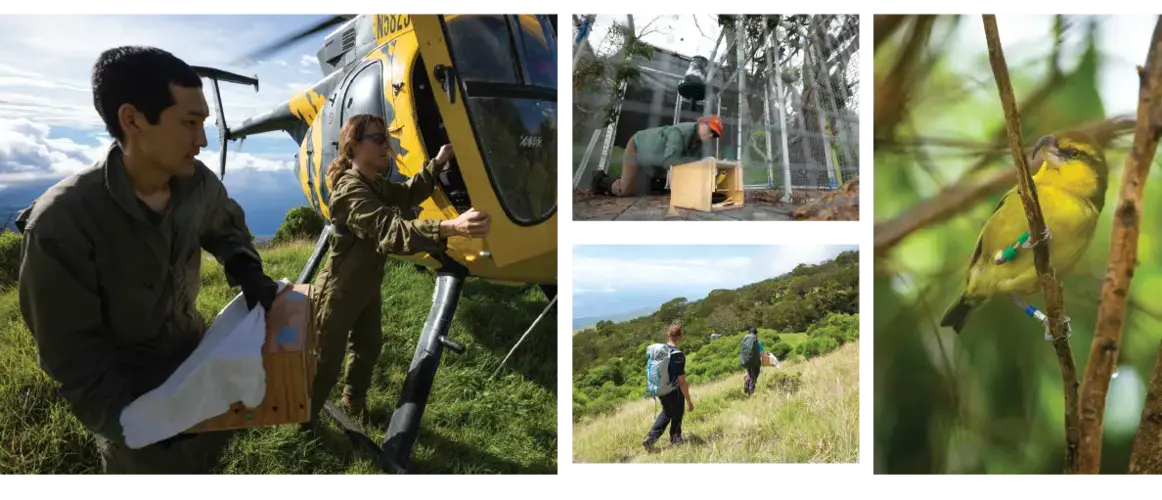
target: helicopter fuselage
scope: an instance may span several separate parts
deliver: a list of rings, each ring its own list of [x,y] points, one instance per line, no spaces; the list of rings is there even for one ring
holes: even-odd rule
[[[453,219],[471,207],[488,213],[492,221],[490,235],[485,239],[449,238],[446,255],[467,269],[469,275],[501,282],[553,285],[557,282],[556,149],[555,75],[550,103],[543,86],[526,86],[540,91],[540,97],[528,97],[519,90],[505,90],[520,97],[500,110],[510,114],[505,128],[492,124],[493,114],[469,109],[468,100],[473,98],[470,66],[456,75],[448,33],[460,29],[489,34],[473,16],[449,16],[447,21],[430,16],[390,15],[359,15],[329,36],[318,58],[325,71],[330,63],[336,69],[280,106],[246,121],[232,137],[283,129],[299,143],[294,172],[309,206],[327,220],[330,215],[326,169],[338,153],[339,130],[350,116],[367,112],[384,117],[393,153],[384,175],[397,182],[416,174],[443,144],[452,144],[456,153],[453,166],[441,179],[433,194],[408,213],[399,214],[406,219]],[[531,43],[553,48],[552,70],[555,74],[555,35],[534,16],[486,16],[494,33],[506,25],[514,66],[525,62],[525,48]],[[441,268],[438,256],[419,254],[391,256],[426,267]],[[371,49],[357,58],[355,49]],[[505,156],[494,152],[507,148]]]

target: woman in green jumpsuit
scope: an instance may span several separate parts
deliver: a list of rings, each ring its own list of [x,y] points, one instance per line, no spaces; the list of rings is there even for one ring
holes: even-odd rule
[[[437,178],[437,172],[452,156],[451,146],[447,145],[414,176],[404,183],[392,183],[383,176],[392,152],[383,119],[375,115],[361,114],[350,118],[340,132],[340,155],[327,167],[326,180],[331,187],[330,214],[334,230],[328,261],[316,281],[319,287],[317,314],[319,338],[316,376],[312,388],[312,420],[316,419],[338,378],[345,350],[348,358],[342,404],[350,415],[365,417],[367,393],[382,346],[381,317],[382,285],[387,254],[443,253],[448,236],[485,237],[489,228],[489,216],[473,209],[452,220],[405,220],[399,215],[430,197]]]

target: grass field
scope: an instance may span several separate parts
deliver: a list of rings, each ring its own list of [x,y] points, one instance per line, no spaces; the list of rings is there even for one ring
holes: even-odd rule
[[[576,462],[617,463],[632,462],[736,463],[741,462],[772,463],[853,463],[859,460],[859,394],[858,341],[854,341],[827,355],[803,361],[784,361],[781,371],[765,366],[754,394],[748,398],[742,392],[742,371],[690,387],[696,411],[686,414],[683,423],[684,444],[672,447],[664,435],[654,453],[647,453],[640,444],[659,409],[652,400],[642,400],[625,404],[613,413],[582,420],[574,425],[574,458]]]
[[[549,313],[522,344],[495,380],[487,380],[499,363],[548,302],[540,290],[469,280],[466,284],[449,335],[469,348],[465,354],[444,353],[413,455],[415,473],[556,473],[557,459],[556,307]],[[37,367],[35,346],[21,319],[16,290],[0,290],[0,474],[99,473],[99,460],[92,436],[81,426],[55,392],[55,384]],[[245,431],[234,438],[219,470],[224,473],[257,474],[378,473],[369,456],[354,451],[341,431],[327,418],[322,434],[312,438],[293,425]],[[368,401],[372,418],[371,437],[380,442],[396,403],[433,295],[434,274],[417,271],[412,265],[391,261],[383,286],[383,352]],[[266,272],[274,279],[295,279],[313,248],[313,243],[294,243],[262,249]],[[204,261],[198,309],[210,320],[233,296],[219,265],[209,257]],[[339,398],[337,386],[331,400]]]

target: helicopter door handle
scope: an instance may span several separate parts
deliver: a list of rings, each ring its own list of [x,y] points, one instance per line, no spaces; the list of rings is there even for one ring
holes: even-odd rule
[[[441,85],[448,97],[450,103],[455,103],[456,77],[456,70],[452,67],[439,64],[433,68],[434,75]]]

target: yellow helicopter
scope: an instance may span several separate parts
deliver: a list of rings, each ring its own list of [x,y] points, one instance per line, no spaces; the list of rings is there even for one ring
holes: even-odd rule
[[[283,131],[299,142],[295,172],[309,205],[325,219],[329,219],[329,194],[324,170],[337,155],[339,131],[347,117],[367,112],[384,117],[394,152],[389,179],[401,181],[418,172],[443,144],[452,144],[456,153],[431,196],[404,218],[452,219],[472,206],[491,215],[491,232],[485,239],[450,238],[444,255],[393,256],[437,271],[435,297],[382,448],[376,445],[340,410],[327,402],[326,411],[358,442],[375,450],[384,469],[405,473],[443,348],[462,353],[464,348],[446,336],[464,279],[469,276],[501,282],[539,285],[555,303],[557,276],[557,81],[556,16],[530,15],[363,15],[335,17],[264,50],[269,51],[304,36],[338,25],[317,53],[324,78],[287,101],[232,128],[227,127],[218,86],[219,81],[258,86],[257,79],[204,67],[194,68],[214,85],[220,141],[221,175],[225,176],[227,143],[260,133]],[[310,282],[326,249],[330,232],[328,225],[298,282]]]

